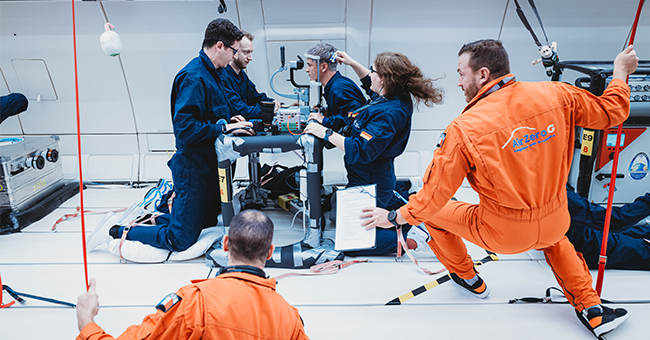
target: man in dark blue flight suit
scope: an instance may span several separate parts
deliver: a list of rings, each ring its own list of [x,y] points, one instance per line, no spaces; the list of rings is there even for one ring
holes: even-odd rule
[[[281,104],[277,102],[263,93],[258,92],[255,85],[249,78],[246,72],[242,72],[247,68],[248,63],[252,62],[253,44],[254,36],[247,32],[243,32],[244,36],[240,42],[239,48],[232,61],[225,67],[219,70],[223,81],[227,90],[227,98],[233,114],[238,114],[250,120],[251,119],[261,118],[261,114],[262,110],[260,102],[270,102],[274,103],[276,108]]]
[[[332,62],[330,59],[337,50],[334,46],[326,43],[319,43],[307,51],[307,54],[320,57],[319,60],[311,59],[307,57],[307,62],[306,71],[312,81],[317,81],[320,72],[320,81],[324,87],[324,97],[327,104],[325,115],[313,114],[309,117],[316,120],[324,126],[332,129],[337,132],[343,132],[342,129],[347,126],[349,127],[354,119],[353,115],[355,111],[366,103],[366,99],[356,83],[349,78],[340,74],[337,70],[337,61]],[[349,132],[341,134],[349,136]]]
[[[251,134],[247,129],[253,125],[239,116],[231,117],[224,86],[219,76],[218,68],[226,66],[236,53],[243,34],[233,23],[226,19],[219,18],[212,21],[206,29],[203,47],[198,56],[192,60],[176,75],[172,89],[171,100],[171,112],[177,151],[168,163],[172,173],[175,195],[171,214],[159,220],[169,220],[168,224],[131,228],[125,238],[172,251],[183,251],[195,243],[202,229],[207,226],[216,225],[217,217],[221,210],[217,168],[217,158],[214,146],[216,138],[227,131]],[[125,227],[113,227],[109,232],[114,239],[121,237]],[[231,120],[236,123],[227,124]]]
[[[13,93],[0,97],[0,124],[9,117],[20,113],[26,110],[28,106],[28,100],[23,94],[19,93]]]
[[[619,207],[613,206],[612,210],[607,248],[607,259],[606,268],[633,270],[650,270],[650,225],[636,225],[637,223],[650,215],[650,192],[643,196],[639,197],[632,203],[623,205]],[[606,208],[590,202],[567,187],[568,206],[571,217],[571,224],[566,236],[572,242],[578,252],[582,253],[588,266],[593,269],[597,268],[599,259],[606,213]]]

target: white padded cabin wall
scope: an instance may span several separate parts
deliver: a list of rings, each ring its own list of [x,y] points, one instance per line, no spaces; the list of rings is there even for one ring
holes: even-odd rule
[[[175,149],[170,110],[170,94],[175,75],[193,58],[198,56],[207,24],[216,17],[224,17],[239,25],[235,1],[226,1],[229,11],[220,15],[217,11],[217,3],[209,1],[110,1],[103,3],[109,20],[118,28],[125,48],[122,55],[138,127],[141,166],[139,174],[139,181],[151,182],[162,178],[171,179],[171,173],[167,164]]]
[[[215,1],[169,2],[103,1],[103,5],[109,20],[120,34],[124,47],[121,57],[124,69],[123,73],[118,58],[106,56],[100,48],[99,36],[103,31],[104,19],[99,2],[76,2],[77,59],[79,71],[80,103],[84,178],[89,181],[154,181],[161,177],[170,178],[170,173],[165,163],[175,148],[170,116],[169,99],[174,75],[200,50],[206,24],[218,16]],[[58,134],[61,138],[60,146],[65,178],[78,178],[74,89],[71,7],[68,1],[5,2],[0,3],[0,27],[2,51],[0,63],[11,92],[21,92],[21,81],[11,67],[15,60],[43,59],[48,66],[58,97],[57,101],[30,101],[28,111],[3,123],[1,134],[6,135],[38,135]],[[231,11],[225,16],[239,25],[236,11]],[[231,9],[236,8],[235,1],[227,1]]]
[[[421,105],[414,117],[410,142],[405,153],[396,162],[397,177],[422,176],[440,134],[465,106],[464,94],[457,86],[457,52],[464,43],[483,38],[497,38],[507,0],[469,0],[447,1],[336,0],[325,3],[309,0],[228,0],[228,13],[217,14],[218,1],[102,1],[110,22],[114,24],[124,44],[122,56],[125,78],[118,59],[109,57],[102,52],[98,41],[105,22],[98,2],[76,1],[78,57],[83,155],[85,178],[100,181],[122,181],[129,176],[131,180],[152,181],[171,175],[165,164],[174,150],[169,108],[169,96],[174,75],[198,53],[205,25],[216,17],[226,17],[256,36],[254,60],[249,66],[248,73],[260,90],[275,98],[268,85],[269,77],[279,66],[279,46],[284,43],[288,62],[319,41],[330,42],[368,65],[379,52],[390,50],[404,53],[430,77],[445,77],[438,82],[446,92],[444,105],[430,108]],[[0,135],[59,135],[66,179],[77,177],[71,9],[69,1],[0,1],[0,69],[5,80],[0,81],[0,94],[21,91],[21,84],[11,60],[45,60],[57,97],[56,101],[30,101],[29,111],[5,121],[0,128]],[[608,0],[578,1],[548,0],[537,4],[550,40],[557,41],[559,57],[564,60],[612,60],[624,45],[637,5],[635,1],[613,2]],[[532,39],[519,20],[511,1],[501,37],[510,55],[511,69],[519,80],[548,80],[541,65],[529,65],[538,55]],[[325,182],[345,182],[341,151],[325,150]],[[650,14],[646,11],[641,15],[636,44],[637,52],[642,59],[650,59]],[[540,40],[543,35],[528,4],[521,4]],[[268,161],[278,160],[287,165],[299,162],[294,155],[270,155]],[[276,77],[275,84],[289,92],[286,72]],[[356,73],[341,66],[341,72],[357,82]],[[301,84],[308,80],[302,69],[296,73]],[[572,82],[576,74],[568,71],[563,78]]]
[[[13,116],[8,118],[4,121],[0,127],[0,135],[18,135],[22,134],[22,130],[17,116]],[[4,96],[11,93],[8,83],[4,75],[5,71],[0,64],[0,96]],[[0,62],[2,53],[0,49]],[[2,41],[0,37],[0,44]],[[1,18],[1,11],[0,16]]]
[[[74,73],[71,5],[66,2],[37,2],[0,2],[0,44],[2,48],[0,63],[12,92],[24,92],[30,100],[28,110],[14,119],[22,127],[17,132],[15,123],[7,132],[3,124],[2,134],[22,134],[34,136],[58,134],[61,138],[60,151],[66,178],[77,178],[77,172],[76,121],[75,114]],[[96,3],[80,3],[76,4],[77,58],[82,140],[82,154],[86,179],[104,181],[122,180],[131,181],[136,179],[138,150],[135,135],[136,130],[123,76],[117,59],[106,56],[100,49],[98,38],[103,30],[103,20]],[[42,59],[46,71],[33,63]],[[42,95],[40,101],[35,99],[34,90]],[[53,86],[54,96],[47,90]]]
[[[132,99],[139,134],[140,162],[139,181],[150,182],[161,178],[172,179],[167,163],[175,151],[175,145],[171,121],[170,104],[171,89],[175,75],[193,58],[197,56],[201,48],[205,28],[210,21],[218,17],[224,17],[239,25],[235,1],[226,1],[229,11],[220,15],[217,11],[217,3],[210,1],[111,1],[102,3],[112,24],[120,28],[120,34],[125,47],[122,57]]]

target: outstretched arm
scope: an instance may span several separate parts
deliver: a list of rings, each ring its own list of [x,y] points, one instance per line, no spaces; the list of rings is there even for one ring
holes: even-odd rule
[[[353,69],[360,79],[370,74],[370,70],[349,56],[346,52],[342,51],[338,51],[339,56],[335,59],[341,64],[348,65]]]

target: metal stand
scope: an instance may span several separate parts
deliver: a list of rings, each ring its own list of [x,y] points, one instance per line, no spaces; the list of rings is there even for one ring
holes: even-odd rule
[[[321,205],[320,190],[322,185],[323,151],[323,141],[311,135],[236,136],[222,135],[216,140],[215,145],[218,161],[219,185],[220,185],[223,222],[224,226],[228,227],[234,215],[233,205],[232,176],[231,165],[238,158],[250,155],[255,159],[258,153],[283,153],[295,150],[302,150],[306,161],[307,173],[307,186],[309,210],[309,226],[311,235],[316,232],[320,235],[320,229],[319,222],[321,214]],[[255,176],[252,181],[259,180],[259,174],[254,175],[252,170],[251,175]],[[256,168],[257,164],[252,164],[252,168]]]

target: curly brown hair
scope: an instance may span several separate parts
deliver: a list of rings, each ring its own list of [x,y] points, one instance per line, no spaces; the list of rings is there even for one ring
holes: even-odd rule
[[[376,71],[383,81],[383,85],[387,96],[393,96],[401,94],[410,94],[415,100],[416,106],[421,102],[430,107],[436,104],[442,103],[444,91],[433,84],[435,80],[430,78],[425,77],[419,67],[415,65],[404,55],[398,52],[384,52],[377,55],[374,62]]]

